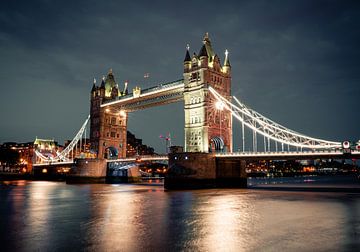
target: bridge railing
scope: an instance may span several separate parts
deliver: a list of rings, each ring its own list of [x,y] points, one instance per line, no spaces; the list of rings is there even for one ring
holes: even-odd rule
[[[224,157],[235,156],[233,157],[240,156],[245,156],[243,157],[252,156],[259,156],[257,157],[266,156],[298,156],[319,155],[325,155],[323,156],[330,155],[337,155],[342,156],[340,155],[346,154],[341,150],[311,150],[309,151],[288,151],[268,152],[230,152],[216,153],[215,156],[220,157]],[[360,155],[360,151],[355,150],[351,152],[351,154],[356,155]]]
[[[127,158],[114,159],[110,159],[106,160],[107,163],[118,162],[126,162],[133,161],[131,162],[140,161],[144,161],[161,160],[168,160],[168,156],[159,156],[143,155],[144,156],[139,156]]]

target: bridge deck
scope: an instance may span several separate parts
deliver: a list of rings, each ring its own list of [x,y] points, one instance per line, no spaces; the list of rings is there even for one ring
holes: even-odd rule
[[[228,159],[240,159],[247,160],[251,159],[262,160],[297,160],[316,159],[320,158],[345,159],[353,158],[357,159],[360,158],[360,151],[353,151],[350,153],[345,153],[341,151],[305,151],[301,152],[244,152],[222,153],[217,153],[215,158]]]
[[[141,156],[137,157],[126,158],[116,159],[112,159],[106,160],[107,163],[118,162],[131,162],[152,161],[157,161],[168,160],[168,156]]]

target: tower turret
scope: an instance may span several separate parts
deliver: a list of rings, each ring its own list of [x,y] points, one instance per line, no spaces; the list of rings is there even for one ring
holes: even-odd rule
[[[105,97],[105,76],[103,76],[102,79],[101,84],[99,89],[100,93],[101,98],[102,97]]]
[[[96,80],[94,77],[93,82],[93,86],[91,90],[91,91],[93,94],[96,90],[97,89],[96,84]]]
[[[109,69],[108,75],[107,76],[105,80],[105,97],[109,98],[112,97],[112,91],[115,86],[116,88],[116,85],[115,78],[113,74],[112,69]]]
[[[211,45],[211,43],[208,32],[206,32],[203,41],[203,45],[200,50],[198,55],[202,66],[206,67],[209,65],[211,66],[213,62],[215,55]]]
[[[184,71],[188,71],[191,67],[191,59],[189,51],[190,48],[188,43],[187,45],[186,48],[186,54],[184,60]]]
[[[225,55],[224,66],[222,67],[222,71],[225,73],[230,74],[231,67],[228,54],[229,54],[228,50],[225,50]]]

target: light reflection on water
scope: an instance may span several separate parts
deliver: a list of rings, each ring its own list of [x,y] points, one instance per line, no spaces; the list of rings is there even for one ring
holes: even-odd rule
[[[236,189],[218,190],[175,191],[164,192],[163,187],[130,185],[68,185],[57,182],[23,182],[0,183],[0,240],[3,251],[52,251],[75,250],[106,251],[178,251],[182,250],[193,251],[346,251],[360,251],[360,195],[353,193],[290,192]]]

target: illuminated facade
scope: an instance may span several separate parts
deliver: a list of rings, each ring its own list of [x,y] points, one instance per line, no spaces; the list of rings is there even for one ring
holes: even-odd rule
[[[213,50],[207,33],[203,40],[203,45],[199,53],[190,57],[189,48],[188,46],[184,62],[184,100],[185,122],[185,152],[203,152],[226,151],[232,151],[232,119],[231,112],[224,109],[223,104],[216,103],[215,99],[209,92],[209,85],[213,88],[229,101],[231,100],[231,68],[227,51],[225,53],[224,65],[221,66],[220,60]]]
[[[231,68],[227,51],[225,53],[225,59],[222,67],[219,58],[213,50],[207,33],[203,40],[203,45],[199,53],[190,57],[189,48],[187,48],[184,64],[184,79],[142,90],[138,87],[134,88],[132,94],[127,95],[127,83],[125,83],[124,92],[120,91],[111,69],[106,78],[104,76],[100,86],[96,86],[95,80],[91,93],[91,104],[90,113],[91,117],[90,136],[91,149],[97,152],[98,158],[121,158],[134,154],[127,152],[127,113],[150,107],[162,105],[183,100],[185,117],[185,152],[225,152],[232,151],[232,116],[229,110],[224,109],[224,104],[219,104],[214,96],[208,91],[211,86],[229,102],[231,98]]]
[[[56,143],[54,140],[55,139],[41,139],[36,137],[36,138],[33,144],[34,144],[34,149],[42,154],[47,157],[50,158],[56,157],[56,153],[58,149],[57,141]]]
[[[90,142],[92,150],[97,152],[98,158],[110,158],[125,157],[126,155],[127,118],[127,113],[124,111],[113,110],[110,108],[102,108],[100,105],[105,101],[114,99],[127,94],[127,86],[126,82],[123,92],[120,91],[117,83],[111,69],[110,70],[106,78],[104,76],[100,85],[101,86],[96,86],[96,81],[94,78],[94,83],[91,92],[91,102],[90,113],[91,117],[90,126]]]

